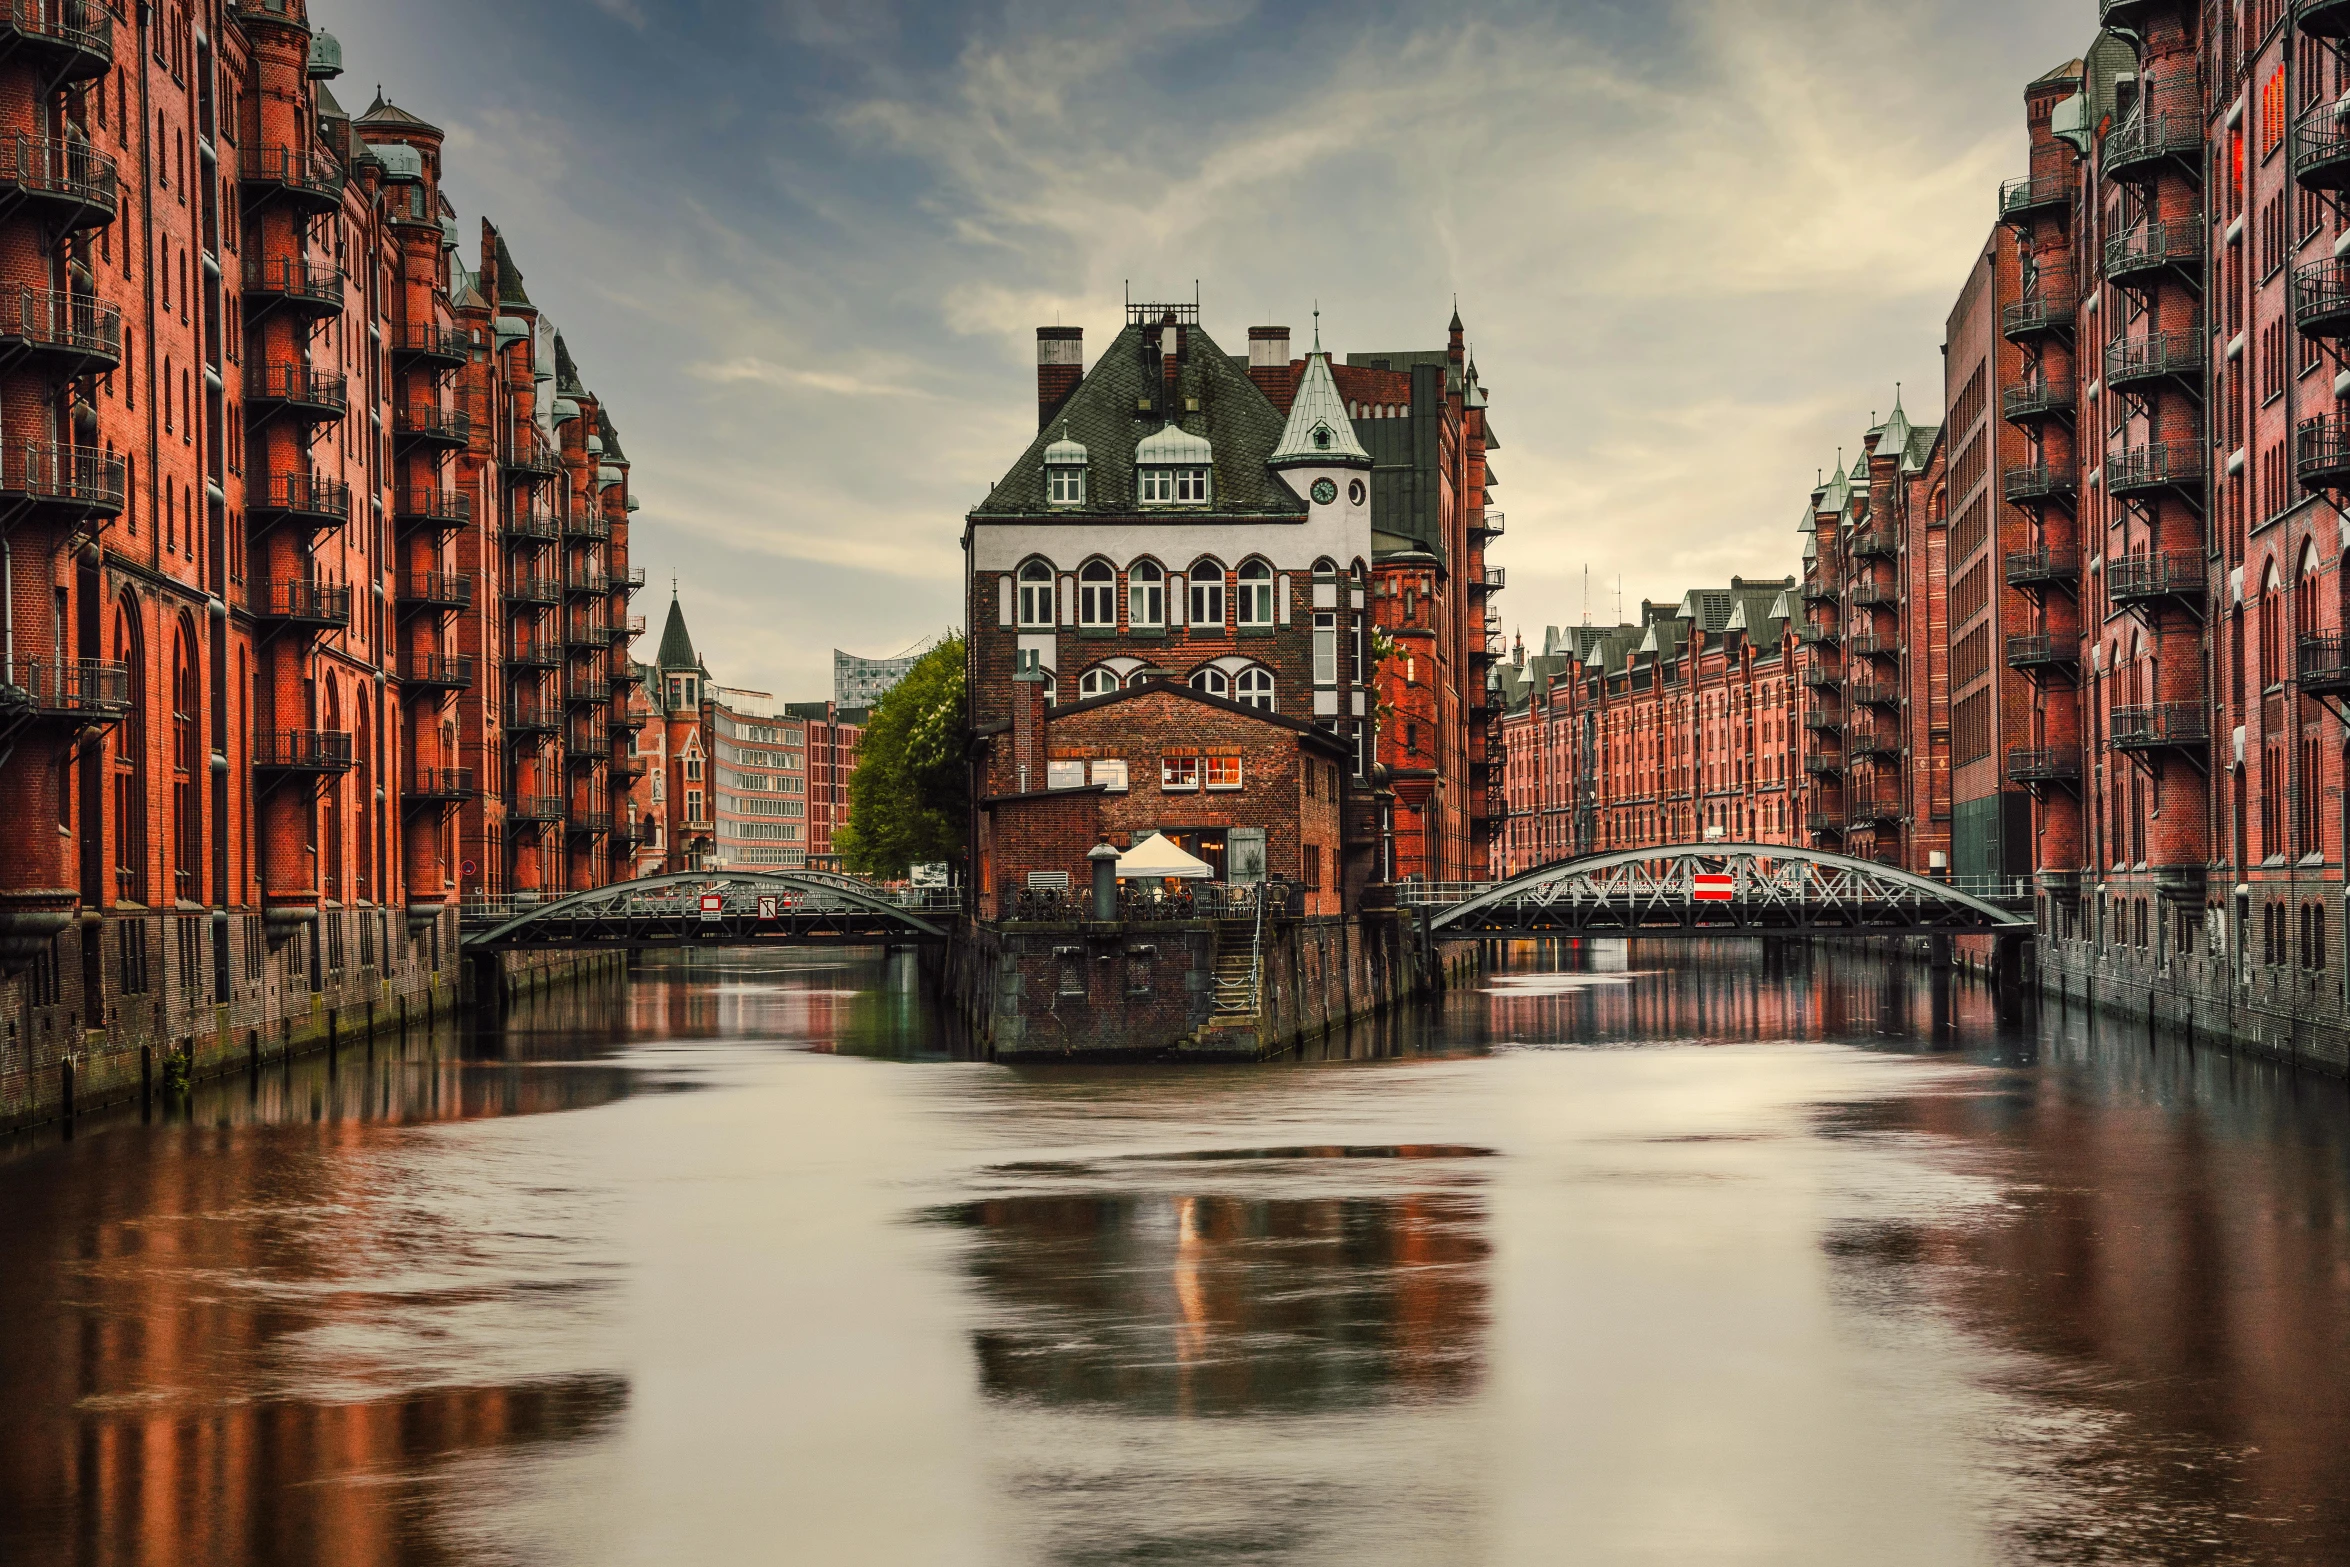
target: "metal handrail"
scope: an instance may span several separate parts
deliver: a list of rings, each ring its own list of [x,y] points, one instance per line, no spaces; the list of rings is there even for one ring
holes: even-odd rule
[[[331,584],[308,579],[279,579],[266,584],[268,595],[256,613],[268,618],[311,622],[324,625],[347,626],[351,619],[352,589],[346,584]]]
[[[348,177],[339,162],[323,153],[286,147],[264,148],[246,153],[239,166],[242,183],[277,186],[324,199],[339,201],[346,187]]]
[[[2105,480],[2108,491],[2117,493],[2125,489],[2181,486],[2202,483],[2209,467],[2201,442],[2168,441],[2154,442],[2109,454],[2105,464]]]
[[[34,194],[58,197],[107,214],[109,221],[119,208],[120,195],[116,161],[87,142],[19,134],[13,137],[0,137],[0,184]]]
[[[474,582],[470,573],[414,573],[407,577],[404,598],[411,603],[444,608],[463,608],[470,605],[473,599]]]
[[[129,666],[120,662],[79,659],[61,661],[36,657],[22,661],[0,660],[0,684],[23,694],[23,702],[37,712],[68,714],[100,712],[127,712],[131,706]],[[12,701],[0,701],[0,706],[17,705]]]
[[[341,731],[296,729],[258,732],[253,738],[252,765],[258,768],[316,771],[347,771],[354,765],[354,752],[351,733]]]
[[[348,484],[314,474],[271,474],[261,487],[261,510],[332,518],[339,523],[347,523],[350,515],[351,493]]]
[[[2201,704],[2175,702],[2114,707],[2110,722],[2111,738],[2116,745],[2178,745],[2191,746],[2209,744],[2209,714]]]
[[[263,367],[258,377],[248,377],[245,390],[248,399],[289,402],[333,409],[339,413],[348,409],[347,380],[345,376],[320,372],[303,365],[280,364]]]
[[[246,292],[282,296],[340,309],[344,300],[344,280],[340,271],[332,265],[313,263],[297,258],[258,259],[248,260],[244,274]]]
[[[0,10],[0,26],[23,36],[46,40],[112,62],[114,16],[100,0],[8,0]]]
[[[122,313],[120,308],[85,294],[27,287],[18,291],[18,307],[13,322],[0,318],[0,336],[14,336],[41,348],[71,351],[119,362],[122,351]]]
[[[2205,559],[2191,552],[2169,552],[2158,554],[2135,554],[2112,557],[2105,563],[2104,572],[2108,597],[2115,601],[2155,597],[2202,596],[2207,587]]]

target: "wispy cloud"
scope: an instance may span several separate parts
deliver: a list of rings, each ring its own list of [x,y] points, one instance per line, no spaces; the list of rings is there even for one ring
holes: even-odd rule
[[[933,392],[843,372],[789,366],[746,355],[720,362],[688,365],[685,372],[699,379],[723,385],[760,384],[778,388],[816,392],[834,396],[873,398],[934,398]]]

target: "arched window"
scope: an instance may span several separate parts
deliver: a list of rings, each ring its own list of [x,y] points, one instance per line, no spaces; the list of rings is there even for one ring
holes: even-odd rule
[[[321,793],[318,809],[316,847],[319,859],[320,886],[325,897],[340,902],[343,897],[343,802],[344,776],[330,775]],[[323,727],[329,733],[341,730],[340,704],[335,681],[330,679],[324,684]]]
[[[1055,624],[1054,605],[1054,574],[1050,564],[1041,560],[1031,560],[1021,567],[1018,577],[1018,620],[1021,627],[1033,629],[1050,629]]]
[[[1082,567],[1079,578],[1079,618],[1081,626],[1093,629],[1115,629],[1117,622],[1116,593],[1116,573],[1106,561],[1092,560]]]
[[[372,810],[373,757],[370,745],[368,696],[365,686],[356,693],[353,708],[353,742],[354,769],[351,776],[351,791],[354,804],[354,833],[357,849],[353,891],[359,901],[373,901],[378,880],[377,863],[381,849],[375,834],[381,819]],[[443,751],[445,760],[454,751]]]
[[[1212,629],[1222,629],[1225,620],[1224,597],[1225,583],[1222,565],[1211,558],[1203,558],[1193,564],[1189,574],[1189,625]]]
[[[1239,674],[1235,683],[1235,697],[1241,704],[1269,712],[1276,710],[1274,677],[1271,671],[1261,666],[1252,666]]]
[[[1103,666],[1097,666],[1088,670],[1081,676],[1080,689],[1081,698],[1089,699],[1114,693],[1121,688],[1121,681],[1115,671]]]
[[[147,903],[146,879],[145,705],[143,640],[137,601],[126,594],[119,604],[115,631],[116,657],[126,666],[128,709],[116,733],[113,784],[114,843],[117,896],[123,901]]]
[[[1191,676],[1189,683],[1193,689],[1212,696],[1229,699],[1232,694],[1231,681],[1224,671],[1211,665],[1202,667]]]
[[[198,693],[193,630],[184,617],[176,630],[172,687],[174,892],[177,899],[194,901],[198,896],[202,838],[196,781],[203,775],[199,752]]]
[[[1128,571],[1128,624],[1130,630],[1157,630],[1165,624],[1165,574],[1159,565],[1149,560],[1133,562]]]
[[[2284,664],[2281,595],[2278,577],[2272,561],[2266,577],[2260,603],[2261,680],[2264,687],[2274,687],[2287,678]]]
[[[2308,637],[2321,633],[2317,594],[2319,562],[2314,544],[2305,544],[2294,587],[2294,636]]]
[[[1253,629],[1269,629],[1274,624],[1274,579],[1270,567],[1262,560],[1252,560],[1242,565],[1237,578],[1237,620],[1241,626]]]

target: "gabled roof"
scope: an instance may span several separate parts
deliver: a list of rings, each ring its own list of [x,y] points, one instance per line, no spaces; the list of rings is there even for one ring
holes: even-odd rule
[[[1134,473],[1137,446],[1164,427],[1163,419],[1137,417],[1138,400],[1156,400],[1160,388],[1147,378],[1142,356],[1145,327],[1128,325],[1097,360],[1045,430],[1041,431],[970,515],[973,521],[1077,514],[1132,515],[1138,513]],[[1212,449],[1214,469],[1210,503],[1185,515],[1303,518],[1305,504],[1266,466],[1286,423],[1264,393],[1200,327],[1188,326],[1189,354],[1179,371],[1176,408],[1187,410],[1177,422],[1183,431],[1206,438]],[[1045,450],[1065,434],[1089,450],[1087,501],[1076,507],[1048,505],[1045,484]],[[1147,328],[1155,344],[1161,327]]]
[[[1329,355],[1318,350],[1308,358],[1305,371],[1292,400],[1287,422],[1269,461],[1275,469],[1298,466],[1372,467],[1371,455],[1358,440],[1344,400],[1332,374]]]
[[[556,373],[556,387],[558,395],[575,398],[589,395],[581,381],[577,369],[560,332],[554,335],[554,350]]]

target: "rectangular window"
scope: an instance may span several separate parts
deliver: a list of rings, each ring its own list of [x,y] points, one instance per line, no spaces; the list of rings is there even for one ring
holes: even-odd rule
[[[1176,499],[1179,503],[1204,504],[1209,498],[1208,491],[1209,487],[1208,470],[1200,468],[1186,468],[1175,471]]]
[[[1334,686],[1338,680],[1337,616],[1330,612],[1317,612],[1314,617],[1313,638],[1313,681],[1318,686]]]
[[[1244,572],[1238,584],[1238,619],[1241,625],[1256,628],[1270,628],[1274,623],[1274,586],[1269,573],[1254,579]]]
[[[1224,622],[1224,584],[1220,578],[1194,578],[1189,586],[1190,608],[1190,623],[1194,626],[1220,629]]]
[[[1205,787],[1210,790],[1240,790],[1244,783],[1242,758],[1237,755],[1212,755],[1204,758],[1202,770]]]
[[[1162,757],[1162,792],[1195,792],[1200,788],[1201,759],[1195,755]]]
[[[700,824],[705,820],[703,806],[703,791],[696,789],[688,789],[687,794],[686,812],[689,823]]]
[[[1157,629],[1163,624],[1165,585],[1156,578],[1130,577],[1128,589],[1128,609],[1130,629]]]
[[[1048,497],[1051,504],[1066,505],[1082,503],[1085,497],[1085,469],[1070,467],[1056,467],[1048,470]]]
[[[1090,769],[1090,783],[1116,793],[1128,792],[1129,784],[1128,766],[1124,760],[1109,759],[1092,762]]]
[[[1055,760],[1047,763],[1047,786],[1049,790],[1064,790],[1085,787],[1087,766],[1082,760],[1062,761]]]
[[[1174,471],[1167,469],[1141,469],[1139,473],[1139,499],[1146,504],[1164,504],[1174,500]]]

